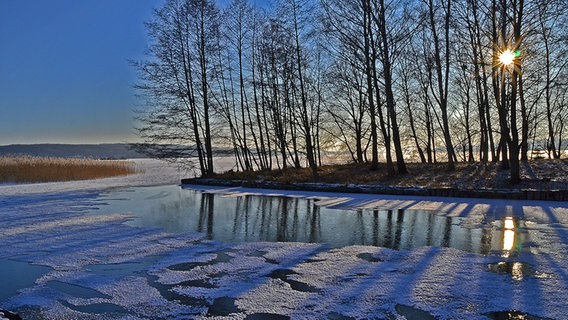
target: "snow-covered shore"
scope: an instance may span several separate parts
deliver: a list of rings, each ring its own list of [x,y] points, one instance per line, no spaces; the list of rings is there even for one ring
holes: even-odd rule
[[[204,192],[236,197],[253,194],[317,198],[320,206],[351,209],[430,210],[449,217],[462,217],[466,226],[487,228],[507,217],[522,218],[528,224],[520,231],[530,238],[516,255],[480,255],[451,248],[425,247],[402,251],[370,246],[352,246],[333,248],[325,244],[266,242],[231,244],[206,239],[203,234],[169,234],[155,228],[133,228],[123,223],[131,219],[131,213],[92,214],[86,209],[104,205],[100,199],[101,193],[113,188],[176,184],[188,174],[158,162],[139,163],[146,171],[138,175],[89,181],[20,185],[0,185],[0,244],[0,269],[3,261],[19,262],[48,267],[31,283],[0,302],[0,309],[14,310],[27,319],[377,319],[480,319],[495,318],[498,312],[511,311],[543,318],[562,319],[566,313],[565,298],[568,294],[568,203],[560,202],[397,196],[192,186]],[[496,273],[491,266],[505,266]]]

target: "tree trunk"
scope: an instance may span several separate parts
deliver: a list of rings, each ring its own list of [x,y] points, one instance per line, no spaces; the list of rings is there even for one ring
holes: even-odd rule
[[[448,162],[448,170],[455,170],[455,166],[454,161],[455,157],[453,145],[450,131],[448,113],[448,95],[450,47],[449,37],[450,25],[451,0],[447,0],[447,7],[444,8],[445,12],[444,19],[444,48],[445,54],[443,66],[440,47],[440,42],[437,31],[433,0],[429,0],[429,13],[430,25],[432,33],[434,49],[435,51],[434,58],[436,69],[438,89],[438,102],[442,115],[443,134],[446,147]]]
[[[396,154],[398,174],[405,174],[408,172],[405,163],[399,131],[396,112],[394,95],[392,85],[392,78],[391,59],[390,44],[386,28],[386,9],[384,0],[380,0],[379,17],[378,25],[381,39],[382,62],[383,68],[384,83],[388,115],[391,122],[392,136]]]
[[[371,135],[371,170],[378,170],[378,143],[376,117],[376,110],[374,101],[372,77],[372,68],[375,68],[371,63],[371,50],[370,37],[373,37],[369,32],[371,29],[371,8],[369,0],[362,0],[363,10],[363,25],[364,45],[365,67],[365,71],[367,82],[367,96],[370,115]]]

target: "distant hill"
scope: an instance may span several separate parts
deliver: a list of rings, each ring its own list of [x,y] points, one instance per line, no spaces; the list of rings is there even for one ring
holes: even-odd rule
[[[107,159],[125,159],[146,158],[147,156],[132,149],[129,144],[123,143],[115,144],[24,144],[19,144],[0,146],[0,156],[5,155],[25,155],[47,157],[80,158]]]

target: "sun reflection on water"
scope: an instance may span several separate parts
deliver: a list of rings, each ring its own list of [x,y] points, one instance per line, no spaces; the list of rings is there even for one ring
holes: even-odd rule
[[[515,236],[516,234],[515,229],[515,225],[514,221],[512,217],[506,217],[504,221],[503,244],[504,257],[509,257],[513,248],[514,248],[515,242]]]
[[[535,274],[534,270],[527,264],[520,262],[513,262],[503,261],[501,262],[493,263],[488,265],[488,270],[495,273],[505,274],[509,274],[513,280],[520,281],[529,276]]]

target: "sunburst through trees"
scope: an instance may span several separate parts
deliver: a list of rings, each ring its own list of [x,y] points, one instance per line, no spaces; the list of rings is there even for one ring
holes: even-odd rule
[[[404,173],[406,161],[447,162],[450,171],[456,161],[501,161],[511,172],[511,182],[519,182],[519,161],[537,157],[560,157],[565,155],[568,115],[568,8],[564,0],[494,0],[483,3],[471,0],[451,0],[401,1],[365,0],[350,2],[335,0],[279,0],[267,5],[270,9],[253,5],[246,0],[236,0],[222,8],[212,0],[167,0],[147,25],[150,41],[147,59],[134,63],[140,72],[138,88],[148,103],[140,112],[138,132],[155,154],[164,157],[191,157],[202,176],[214,174],[213,156],[217,146],[231,151],[238,170],[268,169],[307,166],[315,176],[328,155],[341,153],[353,162],[369,162],[372,169],[380,160],[392,174]]]

